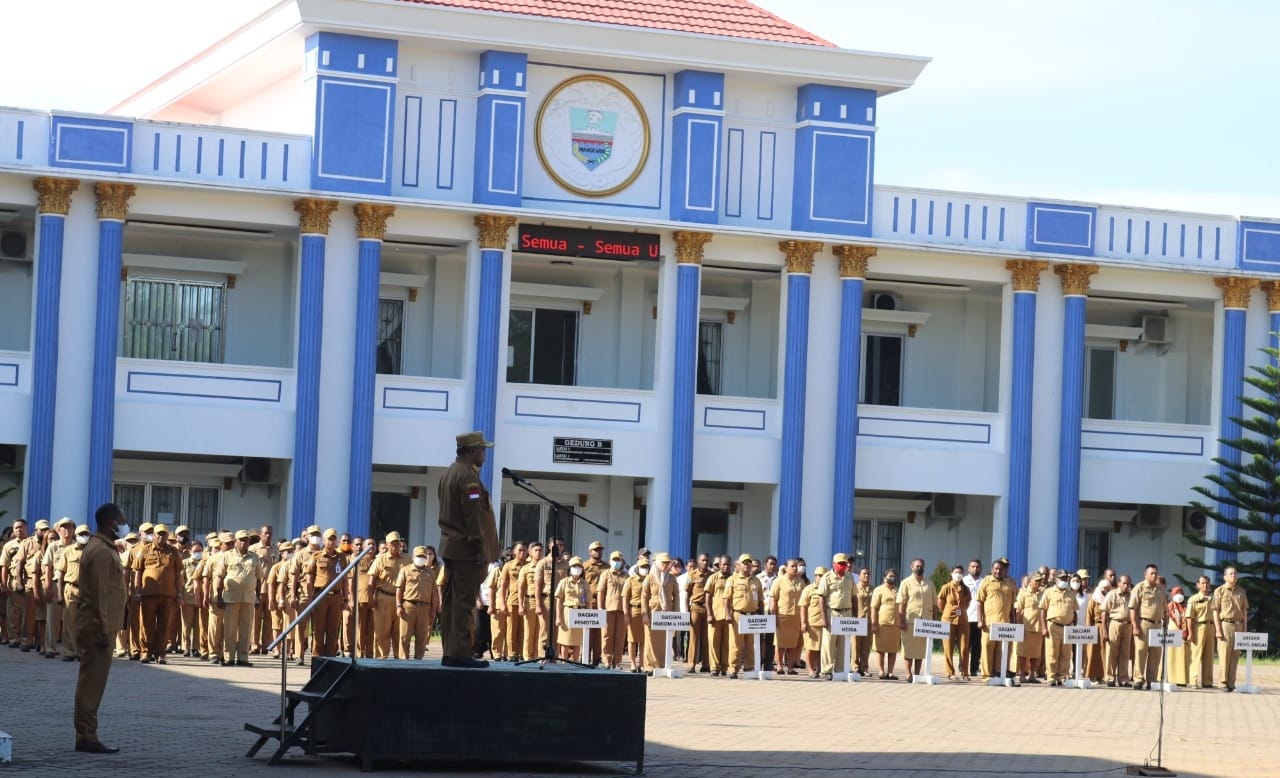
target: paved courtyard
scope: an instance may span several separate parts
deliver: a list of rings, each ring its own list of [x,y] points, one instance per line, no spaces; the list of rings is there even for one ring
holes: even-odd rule
[[[678,680],[649,679],[645,774],[665,778],[740,778],[840,774],[873,776],[1116,775],[1154,755],[1160,694],[1107,688],[1084,691],[1035,686],[1008,689],[958,683],[929,687],[898,682],[829,683],[794,676],[766,682],[693,676]],[[14,774],[37,776],[104,775],[118,771],[131,776],[155,775],[334,776],[358,773],[356,761],[291,755],[283,767],[267,768],[264,755],[252,760],[242,757],[254,738],[241,728],[245,722],[267,724],[279,710],[280,664],[259,660],[254,668],[221,668],[178,657],[165,666],[115,661],[101,715],[102,739],[123,749],[117,756],[91,756],[74,752],[71,713],[76,665],[0,648],[0,729],[14,736]],[[1205,689],[1165,695],[1164,764],[1183,776],[1280,776],[1280,670],[1270,666],[1254,668],[1264,694],[1249,696]],[[632,765],[563,765],[497,772],[493,765],[463,769],[458,766],[378,764],[379,775],[629,775]],[[290,686],[300,686],[309,670],[290,666]],[[608,702],[583,700],[584,716]]]

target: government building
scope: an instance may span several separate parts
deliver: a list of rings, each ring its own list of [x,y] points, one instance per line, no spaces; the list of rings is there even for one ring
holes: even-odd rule
[[[1116,205],[896,187],[874,177],[878,118],[927,66],[926,58],[845,50],[741,0],[662,3],[639,15],[618,1],[287,0],[99,115],[0,108],[0,488],[9,517],[86,519],[102,501],[119,502],[130,520],[186,524],[195,532],[270,524],[285,536],[314,523],[361,535],[399,530],[414,544],[436,540],[437,482],[455,455],[455,435],[478,428],[497,444],[485,469],[506,540],[563,535],[577,551],[598,538],[611,550],[806,555],[811,567],[849,549],[873,569],[1009,556],[1015,574],[1037,564],[1131,570],[1198,550],[1183,533],[1229,534],[1186,507],[1241,411],[1242,377],[1280,325],[1280,223]],[[513,469],[608,532],[551,509],[501,475]]]

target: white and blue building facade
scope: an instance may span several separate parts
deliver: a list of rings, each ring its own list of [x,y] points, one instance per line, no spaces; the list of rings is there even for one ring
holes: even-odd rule
[[[498,442],[484,475],[501,507],[504,540],[563,534],[579,549],[596,538],[632,557],[637,547],[823,558],[852,548],[878,573],[920,555],[932,565],[1007,555],[1017,572],[1038,564],[1134,569],[1151,559],[1175,567],[1185,528],[1225,535],[1183,509],[1231,431],[1243,374],[1280,323],[1280,221],[895,187],[875,180],[876,118],[927,64],[921,58],[402,4],[309,0],[283,4],[102,116],[0,108],[0,484],[18,487],[0,502],[13,516],[86,518],[104,500],[123,503],[132,524],[160,519],[202,530],[268,524],[289,535],[314,522],[360,534],[398,529],[418,543],[436,538],[437,486],[459,433],[479,428]],[[608,528],[608,534],[561,519],[498,474],[507,466]]]

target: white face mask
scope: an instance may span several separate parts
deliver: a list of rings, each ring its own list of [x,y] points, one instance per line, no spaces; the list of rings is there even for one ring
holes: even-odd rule
[[[1068,587],[1068,582],[1059,580],[1057,583],[1057,587],[1062,590],[1064,590]]]
[[[1184,595],[1180,593],[1173,596],[1174,603],[1182,603],[1184,600]]]
[[[1073,581],[1069,584],[1072,589],[1077,591],[1081,589],[1081,583],[1078,581]]]
[[[952,580],[955,582],[960,582],[963,578],[963,573],[953,572],[952,575]]]
[[[416,556],[412,559],[415,566],[421,568],[427,566],[427,561],[425,557]]]
[[[322,544],[322,540],[320,536],[316,535],[308,535],[309,544],[314,547],[320,547]]]
[[[620,570],[622,566],[621,560],[611,560],[611,566],[613,570]]]
[[[197,551],[191,553],[191,559],[198,561],[204,556],[202,552]]]
[[[77,535],[75,538],[75,542],[79,545],[86,545],[89,540],[90,536],[88,535]]]
[[[570,574],[576,577],[582,575],[583,568],[579,566],[574,566],[570,568]]]
[[[638,573],[642,576],[647,576],[650,570],[648,566],[638,567]]]
[[[797,567],[797,572],[802,575],[806,573],[806,566],[804,565],[800,565],[798,566]]]
[[[115,534],[117,539],[125,538],[132,531],[127,523],[123,523],[116,526]]]
[[[155,538],[154,533],[146,533],[143,537],[144,541],[149,543],[154,542]]]

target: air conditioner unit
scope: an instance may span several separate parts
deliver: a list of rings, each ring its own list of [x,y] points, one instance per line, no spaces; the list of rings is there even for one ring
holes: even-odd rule
[[[1135,528],[1144,529],[1164,529],[1167,525],[1161,506],[1151,505],[1141,505],[1134,519],[1134,524]]]
[[[958,495],[951,493],[934,493],[930,509],[930,513],[933,517],[940,518],[949,518],[956,517],[959,513],[959,499]]]
[[[903,310],[903,304],[901,296],[892,292],[880,291],[872,291],[870,294],[870,307],[875,310],[892,311],[898,311]]]
[[[1190,507],[1183,508],[1183,532],[1203,536],[1207,528],[1208,516],[1203,512],[1197,509]]]
[[[33,242],[27,232],[19,230],[0,230],[0,260],[7,261],[28,263],[32,262],[31,247]]]
[[[1166,345],[1172,342],[1172,328],[1170,318],[1166,316],[1157,316],[1143,315],[1141,319],[1141,331],[1140,342],[1155,345]]]
[[[271,483],[271,460],[267,458],[255,457],[245,457],[240,475],[242,483],[251,483],[264,484]]]

